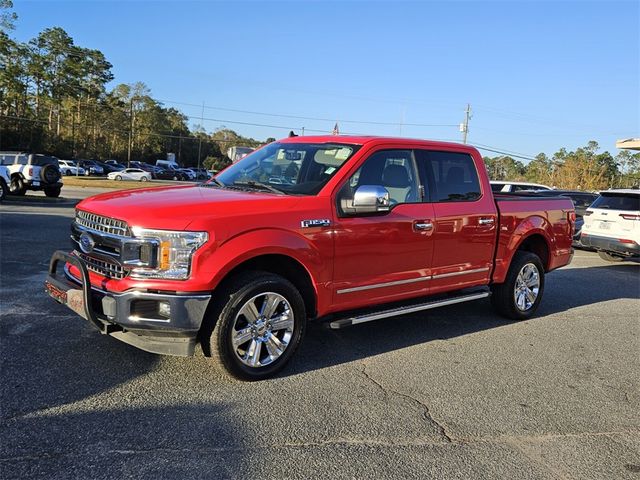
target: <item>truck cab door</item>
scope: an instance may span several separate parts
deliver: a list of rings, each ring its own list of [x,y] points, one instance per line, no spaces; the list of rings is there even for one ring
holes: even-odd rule
[[[334,307],[341,310],[394,301],[428,294],[429,287],[430,267],[433,251],[433,228],[434,210],[431,204],[422,202],[423,190],[416,168],[412,150],[408,149],[379,150],[372,153],[361,166],[340,188],[336,200],[337,211],[334,233],[335,242],[333,292]],[[384,188],[389,195],[389,205],[386,210],[372,213],[359,213],[350,208],[357,191],[363,186]]]
[[[431,265],[431,293],[435,294],[475,286],[488,284],[493,263],[497,234],[498,221],[497,210],[487,179],[481,178],[473,158],[469,153],[456,151],[440,151],[416,150],[415,155],[419,170],[429,187],[429,196],[434,209],[433,258]]]

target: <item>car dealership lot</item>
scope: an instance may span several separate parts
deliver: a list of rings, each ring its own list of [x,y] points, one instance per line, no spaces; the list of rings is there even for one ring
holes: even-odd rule
[[[86,322],[45,296],[42,285],[49,258],[54,249],[68,249],[72,206],[61,203],[5,203],[0,207],[0,355],[2,375],[0,469],[1,478],[72,477],[212,478],[216,477],[295,478],[333,477],[418,478],[640,478],[640,264],[629,262],[614,264],[604,262],[594,253],[578,251],[571,266],[548,275],[544,299],[536,319],[520,323],[501,322],[485,300],[333,331],[312,324],[297,356],[278,379],[245,384],[220,375],[206,358],[159,357],[98,334]]]

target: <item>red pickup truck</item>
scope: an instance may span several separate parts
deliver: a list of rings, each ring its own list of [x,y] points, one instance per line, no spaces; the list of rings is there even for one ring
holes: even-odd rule
[[[333,328],[489,297],[498,313],[513,320],[532,317],[541,301],[546,273],[571,262],[575,211],[570,198],[529,198],[493,194],[480,152],[466,145],[399,138],[340,136],[292,137],[265,146],[232,165],[205,184],[105,193],[80,202],[71,229],[73,252],[54,252],[46,282],[47,292],[95,325],[100,331],[145,350],[161,354],[192,355],[198,342],[206,355],[216,357],[229,373],[242,379],[261,379],[275,374],[285,365],[301,342],[308,319],[321,320]]]

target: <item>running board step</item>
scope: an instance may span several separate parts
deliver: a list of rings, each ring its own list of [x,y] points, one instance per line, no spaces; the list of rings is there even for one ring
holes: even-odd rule
[[[353,316],[332,321],[329,325],[331,329],[339,329],[358,324],[395,316],[403,315],[450,305],[486,298],[490,296],[490,291],[483,291],[479,292],[424,303],[399,307],[361,315]]]

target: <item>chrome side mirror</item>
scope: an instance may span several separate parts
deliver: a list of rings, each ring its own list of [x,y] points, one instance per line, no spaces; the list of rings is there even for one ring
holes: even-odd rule
[[[357,213],[368,213],[388,211],[390,207],[390,201],[389,192],[383,186],[377,185],[362,185],[355,191],[353,201],[353,207]]]

